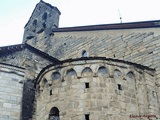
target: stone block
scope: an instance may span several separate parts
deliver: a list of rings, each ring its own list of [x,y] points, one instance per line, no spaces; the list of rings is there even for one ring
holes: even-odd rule
[[[3,107],[8,108],[12,108],[12,104],[10,103],[3,103]]]
[[[131,97],[131,93],[125,92],[124,91],[124,95],[128,97]]]

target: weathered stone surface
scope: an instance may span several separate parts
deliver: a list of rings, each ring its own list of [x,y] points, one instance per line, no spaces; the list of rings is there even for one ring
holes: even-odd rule
[[[134,119],[130,116],[139,115],[154,115],[158,118],[160,118],[160,102],[160,61],[160,31],[159,26],[146,28],[148,27],[144,26],[150,24],[141,25],[145,28],[137,29],[138,28],[125,29],[90,30],[80,31],[74,31],[74,27],[71,31],[66,31],[68,28],[62,32],[57,29],[52,29],[58,27],[59,17],[60,13],[58,9],[41,0],[37,5],[31,17],[25,27],[23,43],[27,43],[36,49],[36,53],[29,49],[26,49],[23,44],[21,45],[0,48],[0,62],[3,63],[0,67],[0,119],[8,120],[21,119],[26,120],[30,119],[37,120],[47,120],[53,114],[60,115],[60,120],[81,120],[90,118],[92,120],[104,120],[108,119],[113,120],[123,120]],[[47,66],[50,64],[55,63],[53,57],[63,60],[70,59],[68,62],[64,61],[57,65],[53,66]],[[79,58],[84,57],[82,53],[86,50],[86,57],[93,57],[93,59],[88,58],[81,60],[71,60],[74,58]],[[160,24],[158,22],[152,22],[152,26]],[[103,60],[95,59],[95,57],[104,57]],[[34,86],[35,79],[39,82]],[[53,59],[46,59],[46,54],[46,52],[48,57]],[[37,90],[35,95],[34,87],[35,86]],[[124,25],[128,26],[126,24],[119,24],[119,26]],[[105,57],[112,59],[104,60]],[[57,107],[61,111],[56,111]],[[148,119],[146,118],[137,118],[140,119]],[[107,25],[104,27],[111,27]]]
[[[28,81],[24,81],[23,86],[23,92],[21,107],[22,105],[21,112],[21,119],[24,120],[32,119],[33,118],[33,114],[35,110],[34,106],[33,102],[34,104],[35,99],[35,95],[34,82],[33,80],[26,80]]]
[[[43,87],[43,91],[38,90],[39,94],[36,98],[36,111],[35,113],[36,119],[41,120],[48,118],[46,114],[48,114],[52,107],[58,107],[60,114],[60,119],[63,120],[73,118],[77,120],[78,118],[85,119],[85,114],[89,114],[89,118],[93,120],[106,119],[109,114],[116,118],[115,120],[119,119],[124,120],[124,119],[128,120],[132,114],[139,115],[145,114],[146,115],[150,114],[149,110],[153,112],[151,113],[159,117],[159,113],[153,110],[155,109],[159,111],[157,108],[158,104],[158,99],[156,96],[155,91],[155,77],[148,73],[154,74],[154,71],[145,70],[140,73],[138,72],[142,68],[137,68],[133,65],[123,64],[125,63],[112,62],[110,61],[107,65],[107,62],[103,60],[99,60],[98,63],[91,62],[95,60],[88,60],[85,65],[83,62],[77,62],[77,64],[70,64],[70,66],[66,66],[68,63],[61,65],[60,69],[53,66],[51,67],[52,71],[45,70],[42,78],[40,77],[37,82],[40,86],[40,88]],[[77,74],[77,72],[82,76],[76,76],[67,80],[65,74],[64,75],[60,72],[65,81],[62,81],[59,77],[58,81],[60,82],[54,81],[52,82],[51,86],[47,86],[47,82],[42,85],[43,81],[43,77],[50,75],[50,72],[54,73],[57,69],[64,72],[72,68],[78,68],[74,70]],[[108,71],[103,74],[99,74],[97,68],[107,68]],[[85,73],[89,75],[83,75],[83,72],[86,68],[90,70],[99,76],[94,76],[94,74],[90,74],[90,71]],[[49,94],[51,88],[52,90],[52,94]],[[115,76],[108,76],[112,73]],[[61,114],[61,111],[63,111],[65,114]],[[152,99],[153,94],[155,97],[153,101],[153,97]],[[127,78],[124,81],[124,76]],[[65,83],[70,83],[68,84],[62,85]],[[77,82],[71,82],[75,80]],[[148,103],[150,106],[147,107]],[[152,81],[152,83],[148,82]],[[97,67],[90,67],[95,66]],[[63,89],[66,88],[66,90]]]
[[[34,44],[37,44],[38,40],[37,35],[44,32],[45,33],[45,37],[50,37],[53,28],[57,28],[59,24],[59,15],[61,14],[59,10],[55,7],[54,7],[49,4],[42,1],[40,1],[36,6],[36,7],[31,16],[28,22],[25,26],[24,36],[23,38],[23,42],[25,42],[29,40],[35,40],[31,42]]]
[[[18,82],[21,80],[24,81],[24,70],[22,69],[10,66],[8,66],[0,64],[0,119],[5,120],[16,120],[20,119],[21,107],[22,102],[21,101],[22,98],[23,84]]]

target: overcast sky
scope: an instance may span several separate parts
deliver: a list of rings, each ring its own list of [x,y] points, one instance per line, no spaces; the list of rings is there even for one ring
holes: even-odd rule
[[[160,9],[159,5],[160,1],[158,0],[43,0],[59,8],[60,12],[61,10],[60,23],[59,27],[80,26],[89,25],[101,24],[120,23],[120,21],[119,17],[121,14],[122,18],[122,21],[125,22],[145,21],[152,20],[160,20]],[[0,46],[4,46],[8,45],[19,44],[22,42],[24,27],[24,26],[27,22],[33,10],[36,5],[40,0],[0,0]]]

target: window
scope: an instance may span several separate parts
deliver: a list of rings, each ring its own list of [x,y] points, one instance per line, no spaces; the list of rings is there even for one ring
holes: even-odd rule
[[[121,84],[117,84],[118,88],[118,90],[122,90],[122,88]]]
[[[89,120],[89,114],[85,114],[85,120]]]
[[[51,108],[49,115],[49,120],[60,120],[59,117],[59,111],[57,107],[52,107],[54,108]]]
[[[87,52],[84,50],[82,53],[82,57],[87,57]]]
[[[85,83],[85,88],[90,88],[89,83]]]
[[[50,90],[50,95],[52,95],[52,90]]]
[[[156,93],[157,92],[153,91],[152,92],[153,97],[156,97]]]
[[[42,17],[43,20],[46,20],[47,18],[47,13],[44,13]]]

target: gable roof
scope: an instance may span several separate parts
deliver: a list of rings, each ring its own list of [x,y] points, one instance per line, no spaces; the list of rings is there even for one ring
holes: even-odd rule
[[[124,29],[133,29],[137,28],[135,29],[140,28],[151,28],[160,27],[160,20],[155,20],[153,21],[145,21],[137,22],[121,23],[109,24],[93,25],[85,26],[69,27],[59,28],[55,28],[51,31],[56,32],[67,32],[82,31],[87,31],[102,30],[109,30]]]
[[[52,62],[56,63],[60,63],[61,62],[57,59],[49,55],[48,54],[41,51],[37,49],[26,43],[24,44],[12,45],[10,46],[0,47],[0,57],[4,55],[12,53],[23,50],[26,48],[30,50],[44,58]]]

